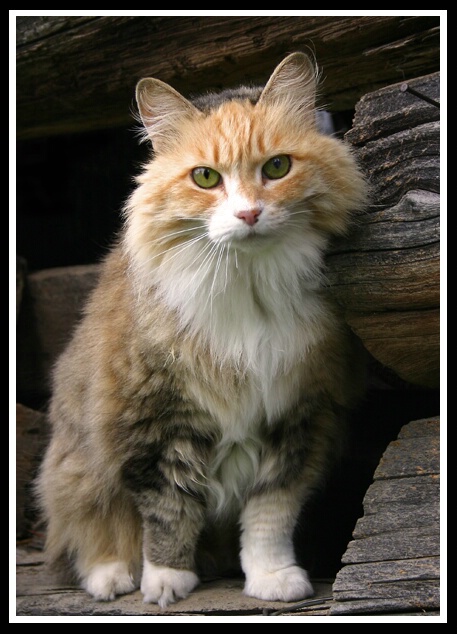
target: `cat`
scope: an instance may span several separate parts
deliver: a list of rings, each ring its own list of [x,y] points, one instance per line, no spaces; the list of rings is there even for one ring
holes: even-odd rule
[[[140,588],[145,601],[164,607],[187,596],[197,586],[205,569],[230,552],[221,543],[228,528],[239,527],[238,561],[245,579],[244,594],[264,600],[295,601],[314,593],[308,574],[297,562],[292,539],[300,511],[312,492],[318,487],[340,442],[345,412],[356,404],[361,384],[357,344],[328,295],[324,274],[324,258],[331,236],[345,234],[354,211],[366,205],[367,184],[345,142],[319,132],[316,126],[317,68],[308,56],[297,51],[282,59],[264,87],[240,87],[189,100],[159,79],[143,78],[135,89],[140,119],[153,150],[124,209],[123,227],[102,264],[100,279],[67,346],[55,365],[49,409],[51,436],[35,486],[46,526],[46,551],[50,562],[69,559],[82,587],[96,600],[109,600]]]

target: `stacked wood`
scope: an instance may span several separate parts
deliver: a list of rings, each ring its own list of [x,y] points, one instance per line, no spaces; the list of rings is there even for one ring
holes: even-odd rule
[[[416,420],[403,427],[396,440],[388,446],[374,475],[374,481],[364,497],[364,516],[359,519],[353,533],[354,540],[350,542],[342,560],[345,565],[337,575],[333,588],[334,602],[330,610],[330,615],[366,614],[381,613],[433,612],[440,608],[440,532],[439,528],[440,488],[439,418]]]
[[[440,166],[439,72],[409,82],[408,87],[417,93],[433,100],[435,104],[407,91],[403,82],[366,95],[357,104],[353,127],[346,135],[346,139],[353,144],[359,161],[371,184],[372,206],[356,218],[356,229],[350,237],[336,246],[329,260],[329,279],[332,290],[346,311],[346,319],[372,355],[405,381],[430,388],[439,387],[440,353],[440,200],[439,196]]]
[[[440,60],[440,16],[348,16],[240,17],[162,16],[149,17],[27,16],[17,18],[17,133],[22,139],[132,125],[131,109],[136,81],[145,76],[158,77],[186,94],[236,85],[241,82],[261,82],[266,80],[274,67],[288,53],[297,49],[314,53],[323,73],[322,101],[329,111],[351,110],[361,95],[391,83],[438,71]]]

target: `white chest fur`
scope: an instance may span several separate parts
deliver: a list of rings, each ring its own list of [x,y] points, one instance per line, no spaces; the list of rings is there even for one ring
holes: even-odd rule
[[[197,244],[187,248],[178,258],[168,261],[156,269],[155,276],[163,300],[178,313],[182,329],[210,349],[215,362],[223,365],[227,363],[251,372],[260,386],[271,382],[280,374],[286,373],[304,357],[306,350],[322,337],[322,323],[326,321],[318,290],[321,281],[322,241],[317,237],[305,241],[301,235],[289,234],[280,244],[271,243],[265,248],[252,253],[230,247],[226,243],[213,245],[208,252]]]

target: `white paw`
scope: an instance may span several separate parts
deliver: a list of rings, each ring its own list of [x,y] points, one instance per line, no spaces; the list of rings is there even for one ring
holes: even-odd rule
[[[141,585],[141,592],[144,594],[144,603],[158,603],[161,608],[164,608],[180,599],[187,597],[190,592],[198,585],[199,580],[196,574],[188,570],[180,570],[162,566],[157,566],[145,560]]]
[[[311,583],[305,570],[297,566],[292,566],[274,571],[262,571],[247,577],[244,590],[244,594],[263,600],[274,601],[283,601],[287,602],[300,600],[312,595],[314,592]]]
[[[101,563],[94,566],[82,583],[84,589],[98,601],[106,601],[113,600],[118,595],[126,594],[135,590],[136,586],[135,582],[125,562],[115,561],[116,562]]]

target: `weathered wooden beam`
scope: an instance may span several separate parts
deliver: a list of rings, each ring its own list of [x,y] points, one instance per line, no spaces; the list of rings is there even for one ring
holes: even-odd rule
[[[263,82],[284,55],[294,50],[313,51],[323,72],[322,104],[332,111],[351,110],[361,96],[378,88],[439,70],[440,54],[440,18],[436,16],[388,16],[198,17],[67,17],[17,17],[17,135],[21,139],[132,125],[131,113],[135,84],[143,76],[154,76],[172,84],[175,88],[186,93],[231,86],[240,82]]]

